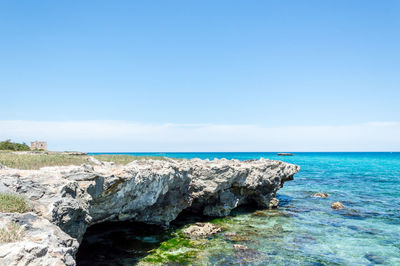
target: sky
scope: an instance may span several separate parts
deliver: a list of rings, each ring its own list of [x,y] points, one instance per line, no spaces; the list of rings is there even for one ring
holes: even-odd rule
[[[51,150],[110,151],[342,151],[400,151],[400,1],[337,0],[333,1],[237,1],[233,0],[205,1],[182,0],[148,1],[20,1],[3,0],[0,5],[0,139],[19,141],[46,140]]]

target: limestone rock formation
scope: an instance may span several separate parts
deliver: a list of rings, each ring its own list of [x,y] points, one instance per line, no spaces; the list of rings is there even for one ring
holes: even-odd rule
[[[130,220],[166,226],[184,210],[215,216],[224,216],[237,206],[247,203],[255,203],[265,208],[276,206],[275,194],[284,182],[293,179],[293,175],[299,171],[298,166],[282,162],[263,159],[246,161],[220,159],[211,161],[198,159],[184,160],[164,159],[166,160],[138,160],[124,166],[98,162],[94,165],[47,167],[37,170],[23,170],[4,168],[0,169],[0,190],[24,195],[34,211],[23,214],[8,214],[0,213],[0,223],[15,222],[26,228],[22,241],[11,243],[0,243],[0,265],[75,265],[74,257],[84,234],[88,226],[106,221],[119,221]]]

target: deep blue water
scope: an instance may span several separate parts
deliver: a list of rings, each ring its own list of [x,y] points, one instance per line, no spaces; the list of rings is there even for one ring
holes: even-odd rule
[[[300,165],[301,171],[277,193],[281,202],[279,210],[280,214],[269,217],[256,217],[249,214],[238,215],[233,218],[235,226],[230,229],[241,233],[249,226],[260,231],[265,231],[279,223],[284,230],[278,237],[267,237],[261,234],[255,235],[253,240],[245,245],[265,255],[266,259],[257,264],[292,265],[369,265],[377,264],[400,265],[400,153],[388,153],[297,153],[290,157],[277,156],[276,153],[125,153],[123,154],[161,156],[177,158],[195,158],[208,159],[221,158],[245,160],[263,158],[274,159]],[[204,262],[223,265],[227,260],[227,243],[223,243],[224,249],[215,248],[208,252]],[[347,207],[342,210],[334,210],[329,206],[336,201],[340,201]],[[327,192],[330,196],[325,199],[311,197],[316,192]]]

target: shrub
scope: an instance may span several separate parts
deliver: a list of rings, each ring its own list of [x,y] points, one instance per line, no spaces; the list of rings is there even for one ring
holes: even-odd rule
[[[30,150],[30,148],[27,144],[23,143],[22,144],[20,143],[11,142],[11,141],[9,138],[8,140],[2,141],[0,143],[0,150],[4,150],[19,151],[26,151]]]
[[[29,206],[25,198],[21,196],[13,194],[5,193],[0,193],[0,212],[14,212],[23,213],[29,210]]]

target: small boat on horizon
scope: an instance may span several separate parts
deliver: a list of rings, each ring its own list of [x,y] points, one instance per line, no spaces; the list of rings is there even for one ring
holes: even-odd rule
[[[290,153],[279,153],[276,155],[281,156],[294,156],[294,154]]]

